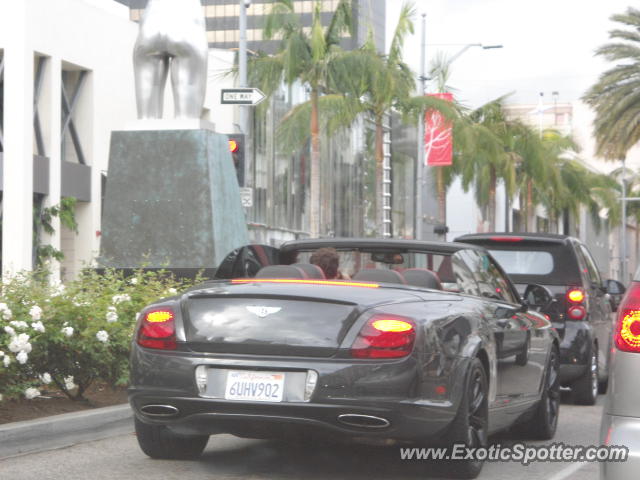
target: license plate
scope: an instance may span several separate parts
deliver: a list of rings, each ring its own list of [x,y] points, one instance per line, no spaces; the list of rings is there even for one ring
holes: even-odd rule
[[[228,371],[227,376],[225,399],[230,400],[260,401],[267,402],[282,402],[283,396],[285,374],[276,372],[235,371]]]

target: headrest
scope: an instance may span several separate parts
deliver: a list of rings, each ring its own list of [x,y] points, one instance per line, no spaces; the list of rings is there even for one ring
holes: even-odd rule
[[[403,275],[406,281],[409,285],[433,289],[442,290],[442,286],[440,280],[435,272],[427,269],[417,268],[413,268],[411,269],[407,269],[403,271]]]
[[[450,283],[456,283],[456,277],[453,270],[452,265],[452,256],[448,256],[443,259],[441,264],[438,269],[437,274],[441,282]]]
[[[326,279],[325,275],[323,271],[319,266],[313,264],[297,263],[290,266],[296,267],[303,271],[307,276],[307,278],[312,279],[318,279],[322,280]]]
[[[386,283],[393,283],[406,284],[406,282],[402,275],[396,271],[385,269],[362,269],[354,275],[353,280],[364,281],[372,281]]]
[[[304,271],[297,267],[290,265],[271,265],[261,268],[256,274],[255,278],[281,278],[304,279],[308,278]]]

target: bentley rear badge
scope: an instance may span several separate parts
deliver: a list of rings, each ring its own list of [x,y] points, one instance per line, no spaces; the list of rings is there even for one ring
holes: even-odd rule
[[[264,318],[269,315],[279,312],[283,308],[279,307],[254,306],[246,306],[246,309],[250,312],[256,315],[261,318]]]

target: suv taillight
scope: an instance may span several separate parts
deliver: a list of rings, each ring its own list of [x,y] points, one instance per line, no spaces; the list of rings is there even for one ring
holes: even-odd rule
[[[145,312],[140,325],[137,336],[137,342],[140,346],[153,349],[176,350],[176,341],[174,317],[174,312],[168,308],[159,308]]]
[[[377,314],[368,320],[359,333],[351,348],[351,354],[353,358],[370,359],[399,358],[407,356],[411,353],[415,339],[415,322],[411,319],[395,315]]]
[[[622,301],[618,309],[618,318],[614,338],[615,345],[619,350],[636,353],[640,353],[640,282],[633,282]]]

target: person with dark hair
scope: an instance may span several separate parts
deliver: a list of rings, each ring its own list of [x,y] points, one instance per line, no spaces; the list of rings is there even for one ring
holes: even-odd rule
[[[310,259],[310,263],[316,265],[322,269],[327,279],[348,279],[348,276],[344,275],[338,270],[339,266],[339,256],[337,251],[333,248],[321,248],[312,253]]]

